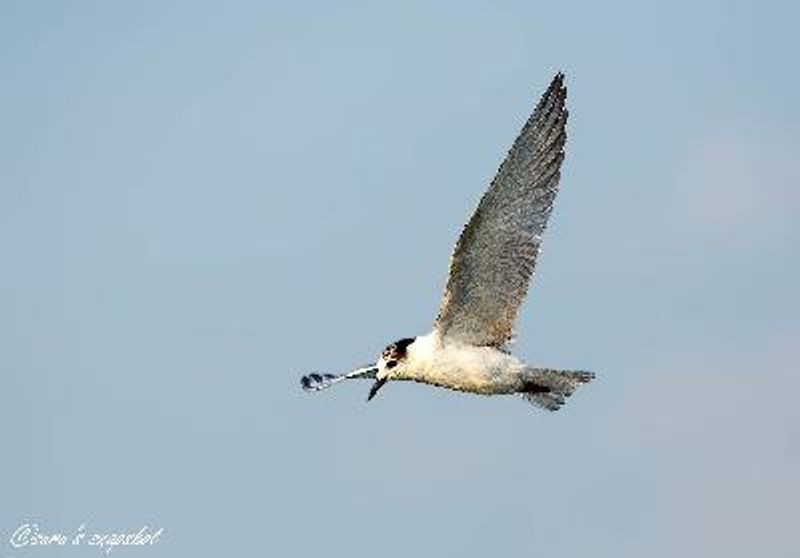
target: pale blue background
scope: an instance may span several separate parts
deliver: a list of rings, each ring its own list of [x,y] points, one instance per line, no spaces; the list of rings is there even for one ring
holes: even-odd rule
[[[1,2],[0,12],[0,557],[97,556],[92,548],[13,550],[7,538],[20,523],[34,520],[47,530],[136,530],[145,524],[165,527],[163,541],[155,548],[119,549],[111,556],[424,556],[797,557],[796,523],[800,512],[800,317],[800,219],[799,10],[794,2],[319,3]],[[354,383],[314,398],[298,390],[301,371],[342,369],[368,361],[393,339],[425,331],[433,321],[452,243],[527,115],[557,69],[567,72],[571,133],[562,187],[531,297],[521,313],[516,351],[538,364],[595,369],[600,377],[555,415],[542,414],[515,398],[484,399],[410,385],[390,385],[368,406],[366,383]]]

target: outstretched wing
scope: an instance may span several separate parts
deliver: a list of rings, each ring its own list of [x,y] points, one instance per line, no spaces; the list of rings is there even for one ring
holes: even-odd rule
[[[566,139],[566,89],[563,76],[560,72],[555,77],[516,140],[474,213],[462,232],[450,261],[448,278],[435,328],[442,337],[480,346],[501,346],[511,341],[517,311],[526,294],[540,249],[541,239],[557,193]]]

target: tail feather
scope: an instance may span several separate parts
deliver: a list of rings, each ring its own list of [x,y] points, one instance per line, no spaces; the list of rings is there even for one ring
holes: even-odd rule
[[[524,398],[533,405],[552,411],[558,410],[565,402],[568,397],[573,394],[578,386],[595,378],[594,373],[586,371],[559,370],[535,368],[526,369],[526,383],[521,392]]]

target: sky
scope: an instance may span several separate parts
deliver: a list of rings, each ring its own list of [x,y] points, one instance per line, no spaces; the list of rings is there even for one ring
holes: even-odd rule
[[[92,547],[15,548],[10,537],[22,524],[35,523],[45,532],[134,532],[145,526],[165,530],[154,546],[114,549],[111,556],[421,556],[796,557],[796,521],[800,513],[799,315],[800,139],[798,6],[793,2],[336,2],[4,2],[0,3],[0,396],[0,558],[103,555]],[[367,405],[368,382],[353,382],[313,397],[299,390],[299,375],[313,370],[337,372],[368,362],[395,339],[426,333],[435,317],[452,246],[519,129],[556,71],[564,71],[569,92],[569,138],[559,194],[530,294],[519,315],[515,353],[536,365],[596,370],[597,380],[579,390],[558,414],[539,411],[515,397],[484,398],[407,384],[388,385]]]

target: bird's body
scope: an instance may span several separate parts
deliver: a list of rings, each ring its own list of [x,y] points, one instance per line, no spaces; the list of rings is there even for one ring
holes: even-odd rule
[[[551,410],[558,409],[579,384],[587,382],[595,376],[591,372],[555,370],[530,366],[509,353],[517,311],[527,292],[540,249],[542,237],[557,193],[566,139],[566,92],[562,75],[558,74],[526,123],[460,237],[450,261],[448,278],[438,316],[431,333],[413,338],[404,338],[388,346],[376,363],[339,376],[312,374],[302,378],[303,389],[317,391],[344,380],[371,378],[376,380],[369,394],[370,400],[387,381],[414,381],[454,390],[487,395],[520,393],[533,404]]]
[[[444,343],[436,331],[417,337],[408,347],[404,361],[392,378],[394,380],[410,380],[455,390],[487,395],[496,394],[507,394],[517,392],[521,386],[525,365],[510,353],[486,346],[477,346],[456,342]]]

